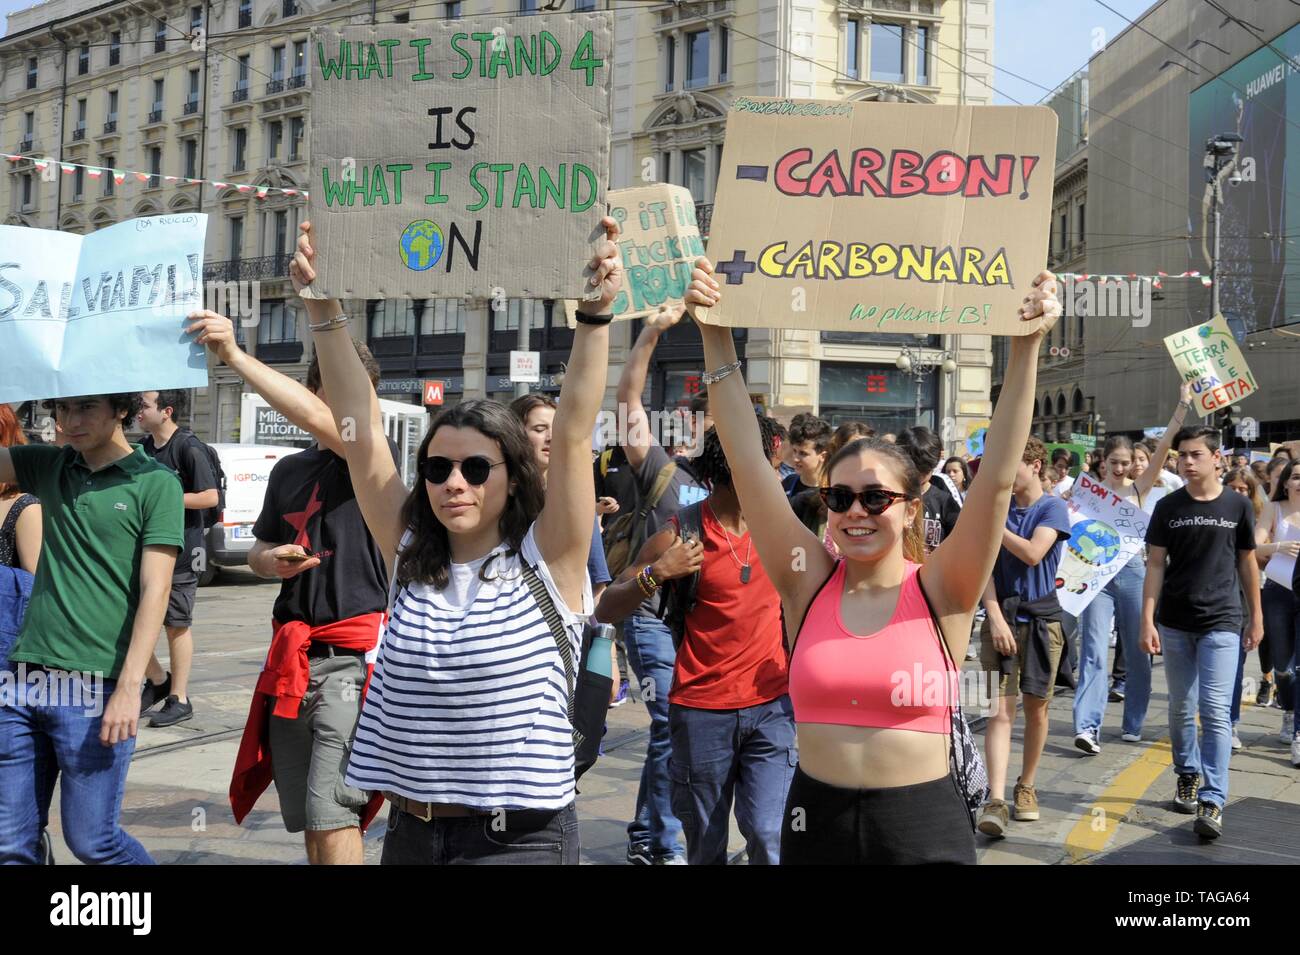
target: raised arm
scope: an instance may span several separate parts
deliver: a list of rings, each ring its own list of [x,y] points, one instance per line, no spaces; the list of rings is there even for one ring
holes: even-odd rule
[[[602,221],[605,232],[588,266],[591,286],[600,291],[599,298],[578,302],[578,322],[552,428],[545,506],[537,521],[535,536],[538,548],[569,608],[580,608],[595,515],[595,496],[591,448],[592,429],[602,402],[607,379],[609,326],[613,302],[622,286],[622,267],[616,244],[619,229],[615,220],[607,216]],[[603,324],[594,325],[582,322],[583,315],[607,317]]]
[[[1135,488],[1140,498],[1145,498],[1159,478],[1176,433],[1182,428],[1186,413],[1191,407],[1191,387],[1186,381],[1180,385],[1180,399],[1143,475],[1135,481]]]
[[[268,367],[239,348],[233,324],[229,318],[211,310],[193,312],[188,318],[187,333],[194,334],[196,343],[204,345],[221,361],[242,377],[250,389],[258,394],[290,422],[313,435],[320,445],[341,456],[346,456],[344,446],[329,407],[301,383]]]
[[[712,324],[700,324],[706,371],[713,374],[734,366],[725,376],[708,383],[709,405],[715,428],[730,468],[737,497],[765,571],[790,609],[801,608],[830,572],[834,562],[817,536],[806,527],[793,512],[778,475],[766,458],[747,384],[739,369],[732,329]],[[721,295],[708,259],[698,259],[686,297],[687,307],[710,308],[718,304]]]
[[[1040,526],[1035,529],[1031,538],[1025,539],[1004,527],[1002,534],[1002,546],[1010,553],[1028,566],[1036,566],[1043,560],[1060,538],[1057,530],[1047,526]]]
[[[662,309],[644,320],[640,334],[628,354],[618,383],[616,400],[626,411],[626,433],[623,444],[625,454],[633,471],[639,471],[654,438],[650,432],[648,418],[642,403],[642,398],[650,361],[662,333],[677,323],[684,313],[684,305]]]
[[[986,436],[985,450],[978,473],[968,491],[962,515],[951,536],[944,540],[921,568],[922,581],[940,617],[972,611],[990,576],[1001,544],[1014,479],[1025,448],[1034,411],[1038,353],[1041,342],[1061,313],[1055,277],[1044,270],[1037,277],[1018,315],[1031,331],[1010,340],[1010,356],[1000,397]]]
[[[347,329],[347,321],[337,300],[303,298],[311,324],[326,327],[313,329],[314,344],[335,425],[341,437],[356,497],[367,527],[387,560],[394,561],[402,533],[401,509],[408,493],[390,451],[381,419],[377,396]],[[290,272],[296,290],[301,293],[316,277],[314,263],[319,250],[314,248],[310,222],[303,222]]]

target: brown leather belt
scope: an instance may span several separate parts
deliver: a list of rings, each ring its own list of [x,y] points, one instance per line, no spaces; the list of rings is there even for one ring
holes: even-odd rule
[[[491,814],[458,804],[438,804],[416,801],[392,792],[384,791],[383,796],[400,811],[426,822],[434,818],[463,818]]]

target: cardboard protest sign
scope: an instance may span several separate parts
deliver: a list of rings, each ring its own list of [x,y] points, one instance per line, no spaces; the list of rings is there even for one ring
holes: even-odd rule
[[[1211,321],[1167,336],[1164,341],[1183,381],[1191,383],[1193,405],[1203,418],[1256,392],[1259,388],[1243,356],[1236,340],[1221,314],[1216,314]]]
[[[972,458],[977,458],[983,455],[987,432],[990,425],[990,419],[980,419],[970,423],[967,428],[966,443],[966,452]]]
[[[1073,456],[1071,460],[1070,476],[1077,476],[1079,472],[1083,470],[1083,465],[1087,459],[1088,453],[1094,446],[1070,442],[1058,442],[1044,444],[1049,460],[1052,454],[1057,448],[1062,448],[1070,452]]]
[[[146,390],[201,387],[208,383],[206,353],[183,332],[185,316],[203,304],[202,272],[207,215],[188,213],[130,219],[84,236],[59,231],[0,225],[0,402]]]
[[[723,292],[719,307],[696,315],[702,321],[724,325],[919,334],[970,333],[1016,335],[1025,333],[1016,311],[1047,259],[1057,119],[1047,107],[975,107],[737,97],[730,110],[708,246]]]
[[[624,288],[613,304],[614,320],[642,318],[657,312],[660,306],[681,304],[696,260],[704,254],[704,244],[699,232],[693,198],[689,190],[683,187],[662,183],[648,186],[610,191],[607,196],[610,214],[620,225],[619,247],[625,270]],[[575,327],[576,302],[565,302],[570,327]]]
[[[1059,602],[1066,612],[1077,616],[1133,557],[1142,551],[1150,515],[1137,506],[1136,500],[1122,498],[1085,472],[1078,475],[1067,503],[1070,511],[1071,536],[1062,554],[1056,581]]]
[[[604,214],[609,160],[612,14],[605,12],[556,17],[476,18],[348,27],[317,26],[312,32],[311,217],[323,263],[309,292],[314,297],[391,298],[469,297],[478,299],[582,297],[588,290],[582,271]]]

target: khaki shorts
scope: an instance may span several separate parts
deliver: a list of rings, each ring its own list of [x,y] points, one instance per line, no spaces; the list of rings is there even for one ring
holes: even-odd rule
[[[986,618],[980,630],[980,664],[985,673],[1000,674],[999,691],[1001,696],[1014,697],[1020,694],[1020,678],[1030,637],[1031,624],[1027,622],[1014,624],[1014,630],[1018,653],[1010,660],[1010,673],[1000,673],[1002,658],[994,646],[989,623]],[[1047,700],[1053,696],[1055,679],[1066,644],[1060,622],[1048,622],[1051,675],[1048,680]]]

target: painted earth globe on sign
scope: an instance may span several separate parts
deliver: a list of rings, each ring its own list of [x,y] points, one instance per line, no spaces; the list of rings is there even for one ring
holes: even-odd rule
[[[432,267],[441,257],[444,247],[444,239],[442,231],[438,225],[429,220],[416,220],[408,225],[401,235],[400,248],[403,261],[408,268],[417,271],[423,271]]]
[[[1068,548],[1077,558],[1090,565],[1099,566],[1107,563],[1115,558],[1120,552],[1121,540],[1114,528],[1099,520],[1089,519],[1076,523],[1072,528]]]

